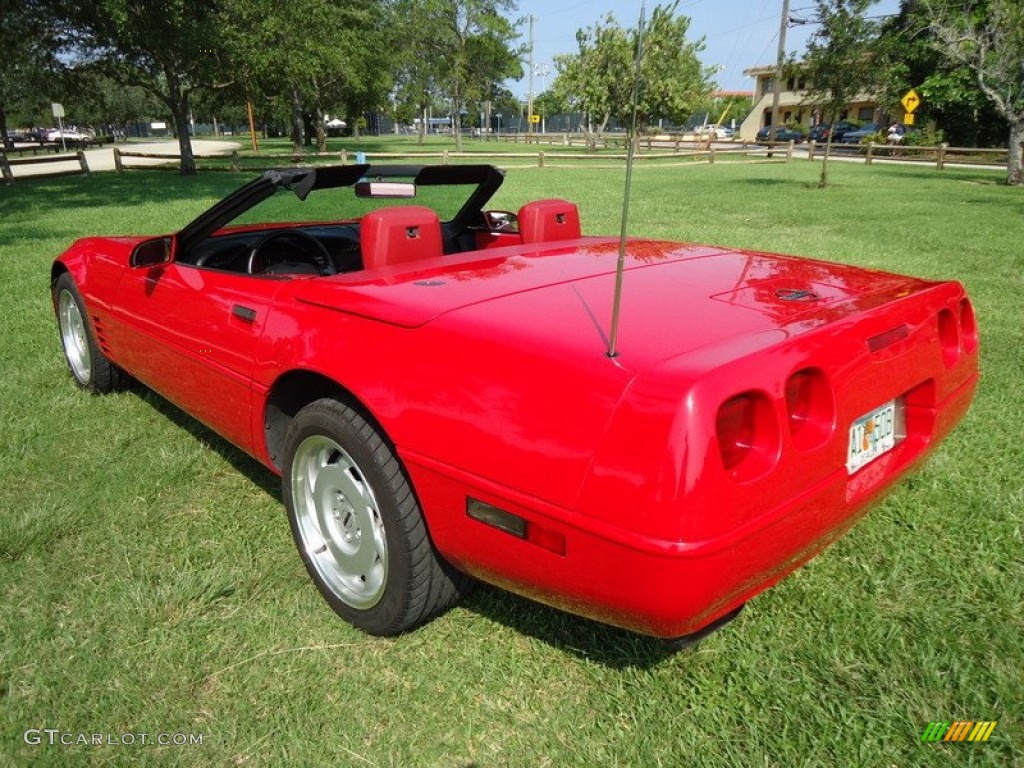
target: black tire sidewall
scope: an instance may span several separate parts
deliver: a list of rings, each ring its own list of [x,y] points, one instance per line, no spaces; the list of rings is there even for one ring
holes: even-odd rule
[[[397,459],[380,433],[355,410],[335,400],[321,399],[303,408],[294,419],[285,438],[282,489],[292,535],[304,565],[322,595],[336,613],[356,627],[373,635],[394,635],[406,629],[411,577],[409,534],[408,526],[422,521],[421,513]],[[358,609],[347,604],[326,585],[308,556],[297,519],[291,485],[292,466],[297,449],[306,438],[320,435],[339,443],[358,465],[374,494],[384,529],[388,560],[384,595],[369,609]],[[393,463],[398,469],[388,478],[388,470]],[[410,503],[416,506],[414,510],[407,509]]]
[[[91,320],[84,302],[71,275],[65,272],[55,282],[53,288],[53,300],[54,310],[57,317],[58,330],[62,351],[71,377],[79,387],[94,392],[107,391],[110,387],[110,381],[103,381],[102,374],[108,364],[105,357],[96,342]],[[76,304],[85,328],[86,342],[90,356],[90,367],[88,380],[84,381],[78,378],[70,359],[64,340],[64,330],[60,313],[60,296],[66,290]]]

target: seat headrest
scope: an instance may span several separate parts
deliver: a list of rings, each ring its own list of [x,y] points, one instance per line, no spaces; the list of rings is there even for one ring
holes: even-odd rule
[[[444,254],[439,217],[432,209],[420,206],[398,206],[374,211],[362,217],[360,225],[360,245],[364,268],[369,269],[439,256]]]
[[[561,199],[547,199],[527,203],[519,210],[518,219],[520,233],[523,243],[549,242],[581,238],[581,227],[578,209],[575,204]]]

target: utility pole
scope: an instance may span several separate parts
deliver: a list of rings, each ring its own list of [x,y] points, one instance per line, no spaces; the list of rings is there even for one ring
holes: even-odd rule
[[[528,135],[533,133],[533,125],[532,118],[533,114],[534,86],[534,67],[533,58],[534,50],[533,39],[534,17],[530,14],[529,21],[529,61],[528,65],[529,71],[529,84],[528,107],[527,122],[528,120]]]
[[[774,142],[776,138],[776,128],[778,121],[779,105],[785,58],[785,41],[789,18],[790,0],[783,0],[782,13],[780,23],[779,39],[776,68],[773,89],[773,98],[770,129],[768,138],[769,142]]]

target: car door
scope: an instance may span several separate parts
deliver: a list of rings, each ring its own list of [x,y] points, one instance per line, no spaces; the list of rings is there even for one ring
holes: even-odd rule
[[[137,378],[246,451],[251,452],[251,382],[255,352],[273,296],[283,283],[283,279],[217,270],[170,262],[127,270],[120,283],[115,304],[119,322],[113,336],[118,361]]]

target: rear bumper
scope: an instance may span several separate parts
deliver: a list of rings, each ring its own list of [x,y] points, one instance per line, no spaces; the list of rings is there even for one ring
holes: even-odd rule
[[[726,534],[701,541],[667,541],[592,519],[480,481],[419,456],[404,455],[437,548],[455,565],[478,578],[555,607],[644,634],[669,638],[696,632],[774,584],[837,539],[940,441],[967,411],[978,380],[975,375],[935,406],[933,431],[926,437],[911,437],[851,476],[842,467],[796,497],[776,506]],[[545,531],[565,538],[564,556],[467,517],[466,498],[475,498],[518,516]]]

